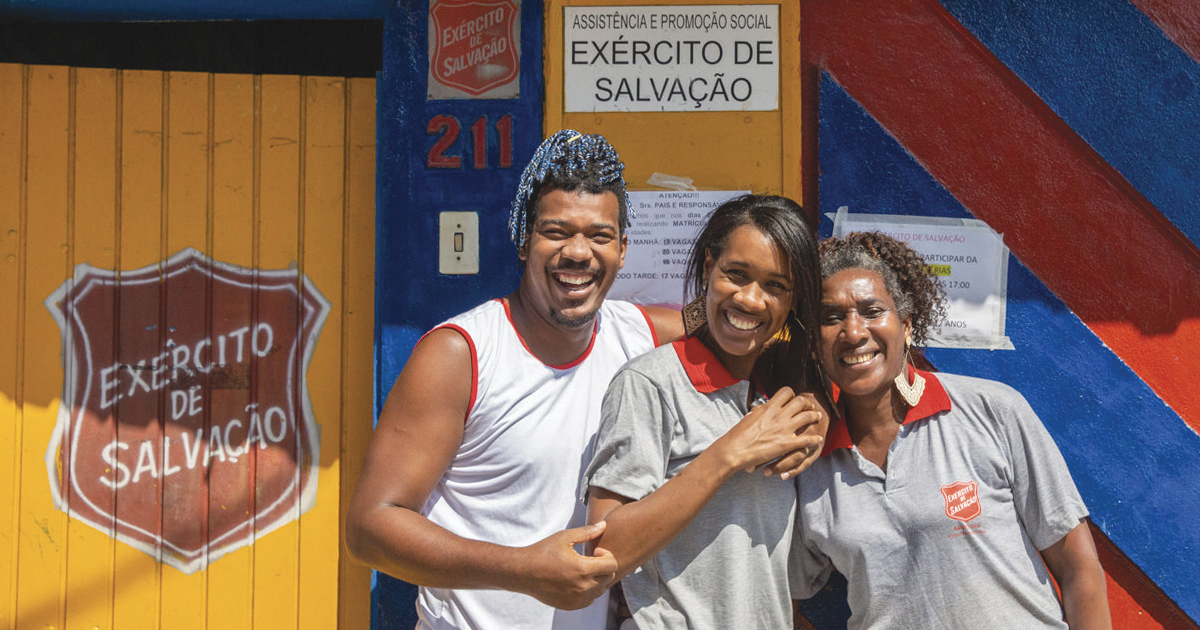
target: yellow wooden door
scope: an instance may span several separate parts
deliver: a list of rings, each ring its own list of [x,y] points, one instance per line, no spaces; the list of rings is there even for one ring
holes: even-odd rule
[[[0,628],[367,628],[369,620],[369,572],[348,562],[342,550],[340,524],[371,429],[375,145],[375,81],[325,77],[235,75],[0,65]],[[204,469],[194,445],[191,462],[205,480],[195,487],[170,478],[183,464],[118,458],[138,450],[119,410],[98,426],[111,427],[112,441],[95,449],[111,467],[89,483],[112,490],[91,507],[112,519],[68,515],[63,506],[91,491],[52,487],[72,466],[69,454],[87,450],[56,431],[76,415],[76,406],[62,404],[70,384],[103,371],[110,399],[147,391],[157,372],[149,368],[139,377],[130,361],[105,368],[76,360],[83,342],[63,332],[85,309],[63,311],[56,324],[53,296],[77,289],[81,272],[105,278],[117,304],[101,328],[101,344],[119,349],[132,334],[129,323],[146,314],[133,309],[126,290],[136,276],[167,288],[172,257],[209,261],[209,289],[175,293],[137,308],[157,309],[152,317],[172,328],[172,318],[187,312],[210,327],[227,315],[212,312],[212,268],[238,270],[251,279],[243,312],[258,317],[262,294],[259,279],[292,273],[291,289],[323,297],[326,313],[318,334],[308,340],[308,369],[296,364],[290,396],[316,422],[311,458],[316,493],[305,500],[298,492],[279,495],[284,516],[267,524],[251,520],[238,534],[245,544],[206,547],[189,568],[175,561],[174,542],[162,539],[192,494],[208,520],[195,526],[204,535],[215,535],[219,513],[249,495],[249,506],[262,498],[265,476],[275,472],[249,436],[235,449],[231,432],[241,421],[206,418],[206,431],[227,422],[206,444],[203,463],[235,460],[234,454],[261,453],[245,485],[217,488],[215,468]],[[166,428],[172,413],[180,415],[178,386],[145,396],[154,412],[148,417]],[[193,343],[194,356],[184,367],[212,366],[213,338]],[[244,388],[249,401],[273,385],[252,369]],[[116,481],[137,473],[157,494],[135,494]],[[119,516],[141,509],[153,525],[132,527]],[[165,458],[170,441],[156,443]]]

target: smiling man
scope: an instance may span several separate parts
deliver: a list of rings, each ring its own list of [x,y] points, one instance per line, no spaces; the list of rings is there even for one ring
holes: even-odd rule
[[[585,525],[584,507],[575,498],[582,469],[590,460],[600,413],[600,400],[612,376],[627,360],[682,335],[681,314],[667,309],[645,308],[605,298],[624,260],[629,209],[619,156],[603,137],[563,130],[543,142],[524,171],[510,216],[510,232],[524,270],[518,289],[504,298],[489,301],[436,327],[417,344],[383,407],[348,514],[346,545],[353,556],[376,569],[421,586],[418,602],[419,629],[604,629],[608,592],[617,564],[603,548],[589,556],[577,553],[574,546],[600,536],[605,524]]]

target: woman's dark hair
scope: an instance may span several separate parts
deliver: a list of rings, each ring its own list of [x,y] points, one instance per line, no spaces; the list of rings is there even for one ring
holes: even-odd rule
[[[846,269],[859,268],[874,271],[881,276],[901,319],[911,318],[913,347],[918,352],[925,346],[930,331],[944,320],[946,314],[944,289],[929,269],[922,256],[905,244],[879,232],[854,232],[840,238],[830,238],[820,243],[821,271],[822,280]]]
[[[820,303],[820,284],[817,242],[805,219],[801,206],[790,199],[781,196],[745,195],[727,201],[715,209],[693,244],[685,276],[685,303],[704,292],[707,280],[704,276],[706,256],[720,257],[727,247],[730,235],[739,227],[751,226],[768,236],[788,261],[792,290],[792,305],[781,336],[759,357],[754,369],[754,381],[769,395],[786,385],[798,392],[821,392],[826,388],[814,355],[818,342],[817,320]]]

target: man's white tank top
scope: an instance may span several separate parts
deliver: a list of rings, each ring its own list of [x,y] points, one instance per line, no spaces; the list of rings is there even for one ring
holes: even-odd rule
[[[439,325],[457,329],[470,344],[473,360],[472,396],[461,446],[423,509],[433,522],[462,537],[510,546],[526,546],[564,529],[586,524],[585,506],[577,500],[579,480],[593,453],[602,397],[613,375],[628,360],[657,346],[652,326],[644,310],[627,302],[605,300],[597,316],[591,347],[578,359],[563,366],[547,366],[530,353],[514,327],[506,302],[494,299]],[[604,629],[608,597],[601,597],[588,608],[571,612],[554,609],[526,595],[500,590],[472,590],[421,588],[418,600],[419,630],[480,629],[579,630]]]

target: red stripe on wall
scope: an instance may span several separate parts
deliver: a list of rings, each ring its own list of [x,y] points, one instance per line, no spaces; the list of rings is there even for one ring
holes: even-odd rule
[[[1196,61],[1200,63],[1200,5],[1193,0],[1131,0],[1133,4],[1153,21],[1163,32],[1166,36]]]
[[[1001,232],[1015,255],[1195,430],[1200,430],[1200,390],[1185,381],[1200,371],[1200,323],[1195,312],[1200,302],[1200,252],[1123,178],[934,1],[928,0],[894,0],[886,4],[816,0],[804,3],[802,46],[806,62],[823,68],[973,214]],[[1047,343],[1071,343],[1063,339],[1048,339]]]

